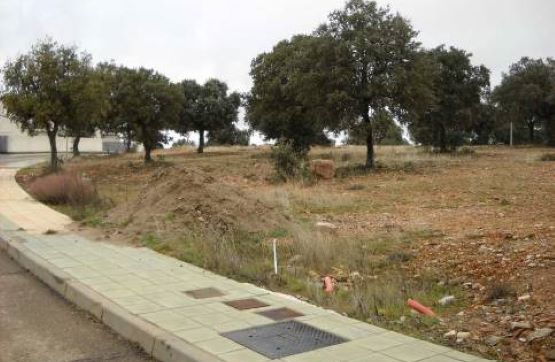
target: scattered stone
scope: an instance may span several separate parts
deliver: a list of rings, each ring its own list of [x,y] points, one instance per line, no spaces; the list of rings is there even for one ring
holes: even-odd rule
[[[450,330],[450,331],[445,333],[444,336],[446,338],[455,337],[457,335],[457,331],[455,330]]]
[[[531,297],[531,295],[529,294],[525,294],[523,295],[518,297],[518,300],[521,301],[526,301],[530,299]]]
[[[478,290],[482,291],[486,289],[485,288],[482,284],[478,283],[474,283],[473,285],[472,283],[472,289],[474,290]]]
[[[456,299],[455,296],[449,295],[450,296],[446,296],[438,300],[438,303],[443,306],[449,305],[453,303]]]
[[[335,175],[335,162],[331,160],[316,159],[310,162],[310,170],[313,175],[321,178],[326,180],[333,179]]]
[[[533,329],[533,328],[530,322],[512,322],[511,325],[511,330],[520,329]]]
[[[553,329],[551,328],[540,328],[542,329],[538,329],[529,334],[527,339],[530,342],[536,339],[539,339],[548,337],[553,333]]]
[[[316,225],[316,227],[321,228],[330,229],[334,230],[337,229],[337,226],[331,223],[327,222],[317,222]]]
[[[462,343],[471,336],[471,333],[469,332],[457,332],[456,337],[456,343]]]
[[[490,346],[495,346],[504,338],[496,336],[492,335],[493,336],[490,336],[485,339],[485,343]]]

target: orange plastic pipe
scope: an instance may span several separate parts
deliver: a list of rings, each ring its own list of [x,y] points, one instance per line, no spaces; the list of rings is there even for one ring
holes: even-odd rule
[[[409,299],[407,303],[409,307],[413,309],[420,313],[431,317],[435,317],[436,315],[433,311],[433,310],[423,305],[417,301],[412,299]]]
[[[332,278],[329,276],[323,277],[324,291],[328,293],[332,293],[334,290],[334,286]]]

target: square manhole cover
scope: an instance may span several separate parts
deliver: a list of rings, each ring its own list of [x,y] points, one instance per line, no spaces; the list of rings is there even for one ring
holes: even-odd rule
[[[297,321],[284,321],[265,326],[255,327],[247,329],[223,333],[221,335],[258,353],[272,359],[281,358],[322,348],[346,342],[347,340],[327,332]]]
[[[196,299],[203,299],[219,297],[224,296],[225,294],[219,290],[215,288],[205,288],[201,289],[197,289],[195,290],[185,291],[184,293]]]
[[[266,307],[269,305],[256,299],[249,298],[251,299],[245,299],[228,301],[224,302],[227,305],[239,310],[245,310],[259,308]]]
[[[291,309],[287,308],[277,308],[279,309],[275,309],[258,312],[256,313],[261,315],[274,320],[277,321],[303,316],[303,314]]]

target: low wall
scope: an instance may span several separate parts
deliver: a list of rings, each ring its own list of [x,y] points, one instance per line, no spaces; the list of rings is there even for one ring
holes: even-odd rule
[[[32,137],[25,135],[11,135],[7,136],[2,136],[2,142],[0,142],[0,152],[5,153],[31,153],[50,152],[50,147],[48,137],[44,135],[40,135]],[[82,152],[98,153],[103,152],[102,140],[99,136],[94,138],[81,138],[79,146],[79,150]],[[73,138],[71,137],[63,138],[58,136],[57,141],[57,148],[59,152],[71,152],[73,147]]]

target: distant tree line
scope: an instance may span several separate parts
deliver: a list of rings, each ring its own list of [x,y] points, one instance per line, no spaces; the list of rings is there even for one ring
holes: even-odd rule
[[[239,143],[248,145],[248,134],[236,128],[241,98],[238,93],[229,93],[227,84],[213,78],[201,86],[194,81],[186,80],[174,84],[165,76],[151,69],[141,68],[134,69],[109,63],[93,65],[90,54],[78,51],[75,47],[68,47],[47,39],[36,43],[29,52],[4,64],[3,75],[5,89],[0,98],[10,119],[16,122],[22,130],[34,135],[38,132],[46,132],[50,145],[51,156],[50,165],[55,171],[58,167],[58,151],[56,147],[56,137],[61,135],[74,137],[73,154],[79,156],[79,144],[81,137],[89,137],[97,131],[118,135],[124,139],[126,151],[130,151],[133,143],[143,144],[145,162],[150,162],[152,150],[167,142],[166,131],[173,130],[182,133],[199,131],[198,152],[203,152],[205,131],[209,133],[212,145],[218,142],[229,144]]]
[[[406,129],[415,143],[430,146],[441,152],[451,151],[464,144],[509,143],[509,123],[514,123],[514,138],[516,143],[541,143],[555,144],[555,61],[524,58],[512,66],[509,73],[503,75],[503,82],[492,91],[490,87],[490,71],[484,66],[471,64],[471,54],[461,49],[439,46],[433,49],[425,49],[415,40],[417,33],[406,19],[387,8],[379,8],[375,1],[349,0],[343,9],[330,14],[328,20],[310,35],[298,35],[280,42],[269,52],[261,54],[253,60],[251,67],[253,86],[246,98],[247,120],[254,129],[263,133],[267,138],[290,142],[299,153],[304,154],[323,132],[348,132],[347,143],[367,145],[366,168],[374,167],[374,144],[403,142],[401,126]]]
[[[490,72],[485,66],[471,64],[471,54],[461,49],[442,46],[428,50],[416,41],[417,33],[409,22],[400,15],[367,0],[349,0],[343,9],[330,13],[328,20],[309,35],[296,35],[275,45],[270,52],[260,54],[251,63],[252,90],[244,95],[229,91],[225,83],[214,78],[200,85],[192,79],[173,84],[167,77],[151,69],[126,67],[108,63],[93,64],[89,54],[48,39],[38,43],[27,53],[7,62],[3,68],[4,90],[1,99],[9,117],[31,135],[44,130],[50,139],[52,169],[57,167],[56,135],[62,134],[74,137],[73,152],[78,156],[80,138],[90,136],[98,130],[123,137],[127,151],[137,142],[143,145],[145,163],[152,160],[151,151],[167,141],[167,129],[183,134],[193,130],[199,133],[198,152],[203,152],[208,134],[208,144],[248,144],[252,130],[260,132],[266,139],[288,144],[301,157],[305,157],[311,146],[333,144],[328,134],[347,134],[347,143],[367,145],[366,168],[374,168],[374,144],[405,144],[404,132],[417,144],[428,145],[441,152],[450,152],[462,145],[508,143],[512,123],[514,144],[543,143],[555,146],[555,59],[523,59],[512,65],[495,90],[490,88]],[[248,130],[237,129],[238,111],[241,105],[245,106]]]

